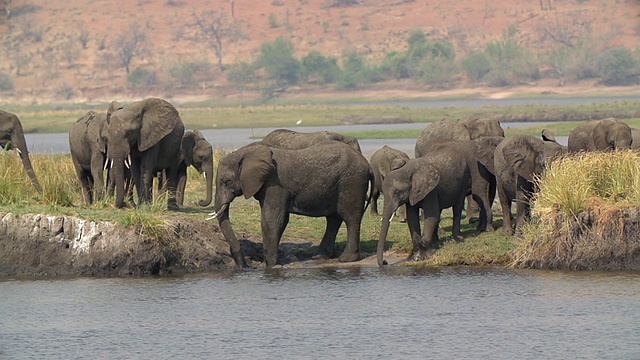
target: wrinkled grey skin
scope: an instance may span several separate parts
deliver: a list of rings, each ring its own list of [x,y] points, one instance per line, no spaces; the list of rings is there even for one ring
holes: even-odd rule
[[[379,266],[385,265],[383,254],[390,221],[392,214],[400,205],[407,205],[407,222],[413,244],[413,251],[411,256],[416,260],[422,260],[427,258],[427,252],[431,243],[438,240],[438,227],[442,210],[453,206],[453,238],[461,241],[460,225],[461,215],[465,197],[471,185],[471,174],[464,155],[452,146],[446,146],[436,149],[423,157],[409,160],[404,166],[388,172],[383,182],[384,204],[380,235],[377,250],[377,261]],[[420,231],[420,208],[424,213],[424,232]]]
[[[185,132],[182,141],[180,156],[180,162],[178,168],[178,181],[176,197],[179,206],[183,207],[184,197],[184,191],[186,186],[187,172],[188,166],[193,166],[199,173],[204,175],[206,182],[206,198],[198,201],[198,206],[208,206],[212,200],[212,192],[214,175],[213,168],[213,149],[211,145],[198,130]]]
[[[429,147],[438,142],[456,140],[473,140],[481,137],[492,136],[504,137],[504,132],[498,120],[487,118],[465,118],[457,121],[453,121],[445,119],[429,124],[422,132],[417,139],[415,149],[415,157],[422,157],[427,153]],[[467,217],[470,223],[476,220],[479,215],[479,206],[474,202],[472,198],[468,198]]]
[[[178,208],[175,197],[177,181],[177,172],[181,143],[184,132],[184,126],[177,110],[166,100],[155,98],[150,98],[134,102],[127,106],[107,113],[107,125],[102,138],[106,142],[107,152],[107,161],[111,162],[111,170],[115,185],[116,206],[120,208],[124,206],[124,199],[126,194],[125,163],[130,156],[131,161],[129,165],[132,179],[138,195],[138,206],[152,201],[151,193],[154,175],[158,172],[166,170],[168,174],[168,188],[170,195],[168,201],[168,208],[174,210]]]
[[[87,114],[80,118],[72,124],[69,130],[69,144],[72,161],[79,181],[81,186],[82,196],[85,203],[90,204],[103,198],[105,187],[105,183],[103,174],[106,157],[106,147],[101,135],[106,123],[107,114],[90,111]]]
[[[374,188],[372,193],[371,208],[371,215],[375,216],[379,216],[377,202],[382,192],[382,183],[386,174],[390,171],[401,167],[410,159],[408,155],[401,151],[385,145],[374,153],[369,160],[374,176]],[[406,214],[402,206],[398,212],[398,220],[403,221],[406,219]]]
[[[0,148],[7,150],[16,149],[19,155],[26,173],[35,189],[40,193],[42,192],[41,186],[36,176],[31,163],[28,150],[21,123],[17,116],[15,114],[0,110]]]
[[[471,196],[478,205],[479,215],[479,221],[477,227],[478,231],[493,231],[492,216],[492,205],[495,199],[496,191],[496,183],[494,163],[494,155],[496,147],[506,138],[498,136],[486,136],[471,140],[460,140],[448,142],[437,143],[429,148],[427,152],[430,152],[444,146],[453,146],[464,155],[470,170],[471,180]]]
[[[472,140],[480,137],[489,136],[497,136],[504,137],[504,132],[498,120],[486,118],[468,118],[455,121],[445,119],[430,124],[424,129],[417,139],[415,149],[415,158],[421,157],[426,154],[430,145],[437,142],[455,140]]]
[[[530,216],[530,197],[536,190],[533,180],[535,176],[540,175],[551,161],[567,153],[567,148],[557,143],[552,135],[545,130],[542,139],[530,136],[520,135],[506,138],[496,148],[494,158],[498,194],[503,214],[503,233],[511,236],[514,232],[511,215],[511,203],[516,200],[516,218],[515,231],[520,232],[525,222]]]
[[[346,223],[348,240],[346,248],[338,260],[343,262],[360,260],[360,237],[361,221],[366,207],[368,186],[373,183],[373,174],[366,159],[347,145],[332,140],[298,150],[287,150],[269,147],[259,142],[248,145],[227,155],[220,160],[217,168],[214,210],[222,231],[231,248],[231,253],[238,267],[245,268],[246,264],[237,239],[229,221],[229,206],[235,198],[242,195],[246,198],[253,197],[260,202],[262,233],[266,267],[276,266],[279,243],[292,213],[312,217],[325,217],[328,223],[315,258],[333,258],[336,235],[342,223]]]
[[[632,126],[631,130],[632,134],[632,138],[631,149],[636,150],[640,150],[640,129],[634,128]]]
[[[632,135],[631,128],[624,122],[610,117],[609,119],[595,120],[588,121],[572,130],[568,138],[568,150],[572,153],[582,151],[603,151],[622,150],[629,149],[632,145]]]
[[[357,139],[353,137],[347,136],[334,132],[324,131],[305,133],[298,132],[286,129],[278,129],[269,133],[262,139],[262,143],[268,146],[284,149],[302,149],[321,142],[332,140],[342,142],[348,145],[359,153],[362,153]]]

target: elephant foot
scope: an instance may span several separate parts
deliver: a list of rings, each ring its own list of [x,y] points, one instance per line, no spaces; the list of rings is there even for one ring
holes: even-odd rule
[[[360,256],[359,252],[348,252],[350,253],[343,252],[338,259],[339,262],[353,262],[358,261],[360,260]]]
[[[503,232],[503,235],[509,236],[513,235],[513,229],[507,227],[503,227],[502,234]]]
[[[379,212],[377,211],[371,211],[370,214],[372,216],[380,216]]]
[[[331,257],[326,254],[320,253],[313,255],[312,258],[314,260],[327,260],[331,258]]]
[[[453,239],[457,242],[461,242],[465,239],[460,235],[456,235],[452,237],[454,238]]]
[[[168,201],[167,205],[167,209],[170,211],[178,211],[180,208],[176,201]]]
[[[480,218],[476,216],[470,216],[468,222],[470,224],[472,224],[480,222]]]

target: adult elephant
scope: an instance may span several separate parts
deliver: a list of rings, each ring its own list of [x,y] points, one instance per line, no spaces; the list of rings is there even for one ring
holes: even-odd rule
[[[362,152],[357,139],[353,137],[344,135],[334,132],[324,131],[304,133],[286,129],[278,129],[271,132],[264,137],[261,142],[267,146],[285,149],[302,149],[310,146],[311,145],[330,140],[342,142],[348,145],[359,153],[363,153]]]
[[[165,100],[157,98],[150,98],[137,101],[121,109],[115,109],[107,114],[107,124],[103,137],[106,142],[107,150],[107,161],[113,162],[110,165],[115,184],[116,206],[120,208],[124,206],[124,199],[126,194],[125,183],[125,168],[129,166],[138,197],[138,206],[150,202],[154,174],[160,171],[166,170],[168,177],[168,188],[169,192],[168,209],[178,209],[175,197],[180,146],[184,132],[184,125],[175,107]]]
[[[409,160],[403,167],[388,172],[382,185],[384,195],[384,206],[379,240],[377,248],[377,261],[379,266],[385,265],[383,254],[390,221],[392,214],[400,205],[406,205],[407,221],[413,245],[412,257],[416,260],[422,260],[427,258],[430,244],[438,239],[438,228],[442,209],[453,207],[453,238],[457,240],[462,239],[460,229],[461,215],[465,197],[471,185],[470,171],[464,154],[459,151],[449,143],[432,151],[423,157]],[[424,213],[424,232],[420,232],[420,208]]]
[[[212,192],[214,175],[213,168],[213,150],[212,146],[198,130],[185,132],[182,139],[180,154],[180,161],[178,167],[178,179],[176,197],[178,205],[182,208],[184,200],[184,193],[186,185],[187,175],[187,167],[192,166],[201,174],[203,174],[206,182],[206,198],[198,201],[198,206],[209,206],[212,200]]]
[[[298,150],[285,150],[267,146],[259,142],[248,145],[228,154],[218,162],[213,218],[217,218],[224,236],[230,245],[231,253],[238,267],[245,268],[246,264],[238,241],[229,222],[229,207],[234,198],[242,195],[246,198],[253,197],[259,201],[261,209],[261,224],[266,266],[271,267],[277,263],[278,246],[289,220],[290,213],[314,217],[325,217],[327,222],[325,231],[315,258],[333,258],[336,235],[342,223],[347,223],[347,245],[339,258],[341,262],[356,261],[360,259],[360,237],[361,221],[366,207],[368,186],[373,180],[371,169],[366,159],[347,145],[339,142],[327,141]]]
[[[639,129],[632,127],[631,128],[632,138],[631,149],[635,150],[636,151],[640,150],[640,129]]]
[[[381,193],[382,193],[382,183],[387,173],[392,170],[402,167],[410,158],[406,153],[397,149],[385,145],[374,153],[373,153],[369,161],[374,175],[374,185],[371,202],[371,215],[375,216],[379,215],[377,203]],[[406,215],[403,207],[401,207],[401,211],[399,211],[400,220],[404,222]]]
[[[515,230],[520,232],[525,222],[530,216],[530,197],[536,191],[534,177],[540,175],[551,161],[566,153],[568,149],[556,142],[552,134],[544,130],[542,139],[531,136],[521,135],[506,138],[496,148],[494,158],[498,194],[503,214],[503,233],[511,236],[514,232],[511,215],[511,203],[516,200],[516,219]]]
[[[422,157],[428,152],[428,148],[437,142],[457,140],[473,140],[481,137],[492,136],[504,137],[504,132],[498,120],[489,118],[480,118],[470,117],[454,121],[445,119],[429,124],[422,132],[417,139],[415,147],[415,157]],[[467,203],[467,216],[470,223],[479,218],[479,206],[474,202],[472,198],[468,198]]]
[[[101,135],[106,125],[107,114],[90,111],[74,122],[69,129],[69,143],[71,156],[77,177],[80,183],[84,202],[90,204],[96,200],[102,199],[105,188],[105,183],[103,174],[106,157],[106,145]]]
[[[491,118],[468,118],[455,121],[444,119],[430,124],[425,127],[417,139],[415,147],[415,158],[424,156],[431,145],[436,142],[456,140],[472,140],[480,137],[489,136],[497,136],[504,137],[504,131],[501,126],[499,121]]]
[[[35,189],[41,193],[42,189],[33,169],[29,156],[29,154],[21,122],[15,114],[1,110],[0,111],[0,148],[7,150],[15,149],[20,157],[25,171]]]
[[[568,150],[572,153],[582,151],[605,151],[629,149],[632,145],[632,132],[630,127],[622,121],[612,118],[598,120],[592,120],[578,126],[571,131],[568,138]]]

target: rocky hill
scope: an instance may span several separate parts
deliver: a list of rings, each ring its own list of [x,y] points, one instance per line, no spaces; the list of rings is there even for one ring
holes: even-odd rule
[[[4,49],[0,56],[0,84],[8,82],[14,85],[0,93],[5,102],[95,101],[151,95],[168,97],[191,96],[223,100],[233,97],[238,91],[229,85],[223,69],[241,61],[250,62],[256,59],[262,45],[281,37],[291,42],[297,57],[301,58],[313,50],[340,59],[345,50],[352,49],[373,62],[379,61],[389,52],[406,50],[410,31],[421,28],[430,40],[449,42],[455,46],[456,62],[475,51],[484,49],[488,42],[500,39],[509,28],[515,29],[518,42],[544,55],[555,48],[573,45],[577,38],[588,32],[590,41],[602,44],[593,51],[621,44],[632,49],[640,43],[640,3],[636,0],[497,0],[493,1],[405,0],[73,0],[58,1],[38,0],[4,0],[5,12],[0,12],[0,35]],[[133,87],[128,79],[125,63],[131,72],[140,69],[153,74],[148,87]],[[429,90],[429,86],[399,81],[384,83],[385,88]],[[542,61],[542,79],[537,83],[556,86],[549,63]],[[198,75],[183,82],[175,70],[192,63]],[[460,76],[452,87],[458,89],[481,85]],[[219,60],[214,47],[221,45]]]

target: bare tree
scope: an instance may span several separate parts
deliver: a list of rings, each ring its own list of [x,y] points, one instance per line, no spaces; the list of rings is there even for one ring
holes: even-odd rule
[[[146,51],[144,43],[147,38],[146,27],[141,29],[137,21],[132,21],[127,29],[116,38],[115,44],[117,57],[120,63],[125,69],[128,76],[130,73],[130,66],[134,57],[143,55]]]
[[[213,49],[216,55],[218,68],[221,72],[225,70],[222,63],[223,53],[223,42],[225,38],[233,40],[238,38],[241,34],[240,32],[234,24],[229,22],[227,17],[223,12],[207,11],[199,15],[194,10],[193,15],[195,19],[195,26],[199,29],[198,38],[205,41],[207,45]]]

